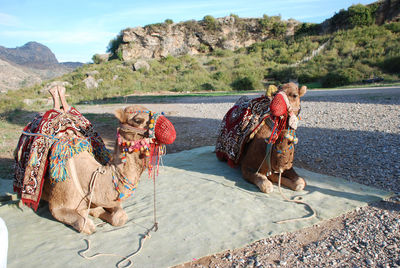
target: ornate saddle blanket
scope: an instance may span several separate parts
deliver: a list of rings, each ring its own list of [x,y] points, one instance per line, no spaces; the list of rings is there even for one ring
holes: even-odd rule
[[[257,132],[265,119],[270,117],[270,99],[264,96],[254,99],[250,99],[245,96],[239,99],[231,109],[227,112],[222,121],[219,130],[216,146],[216,151],[217,157],[221,160],[226,160],[231,167],[238,166],[245,144],[251,140]]]
[[[21,199],[24,204],[31,207],[36,211],[41,197],[44,179],[49,163],[49,152],[54,143],[59,144],[59,140],[74,139],[66,134],[67,129],[73,130],[78,140],[86,140],[90,146],[96,160],[105,165],[110,160],[110,154],[100,136],[94,130],[90,122],[78,111],[72,107],[67,113],[54,110],[50,110],[42,114],[37,114],[33,120],[23,129],[23,133],[20,137],[18,144],[14,152],[15,163],[14,178],[14,192],[21,194]],[[69,151],[70,157],[73,152],[77,153],[86,148],[80,144],[83,142],[72,142],[72,146]],[[61,174],[63,177],[62,171],[52,169],[52,174]],[[59,181],[56,177],[52,181]],[[55,152],[60,153],[58,150],[52,150]],[[82,148],[77,150],[77,146]],[[53,157],[57,158],[53,153]]]

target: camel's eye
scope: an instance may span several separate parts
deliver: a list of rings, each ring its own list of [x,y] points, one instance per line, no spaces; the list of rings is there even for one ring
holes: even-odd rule
[[[292,97],[296,99],[296,97],[297,99],[299,95],[297,94],[292,94]]]
[[[130,121],[136,125],[138,125],[142,124],[145,120],[145,119],[137,117],[132,117]]]

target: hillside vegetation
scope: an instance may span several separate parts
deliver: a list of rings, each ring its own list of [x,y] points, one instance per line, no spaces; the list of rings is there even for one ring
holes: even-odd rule
[[[380,25],[374,24],[372,18],[374,6],[368,7],[357,5],[351,7],[346,11],[342,10],[331,19],[328,31],[321,29],[322,25],[304,23],[297,26],[293,35],[289,37],[282,33],[273,35],[267,41],[256,43],[248,47],[235,50],[214,49],[197,55],[169,56],[159,59],[148,60],[149,68],[133,68],[133,62],[122,61],[118,57],[118,46],[113,39],[110,43],[110,52],[115,52],[115,59],[104,62],[94,60],[98,64],[87,64],[71,73],[56,79],[69,82],[68,92],[69,96],[68,101],[73,104],[88,102],[137,93],[156,92],[178,92],[257,90],[262,90],[270,83],[278,84],[293,80],[311,87],[333,87],[363,83],[363,80],[380,77],[386,82],[394,82],[399,80],[400,70],[400,22],[393,22]],[[0,106],[1,112],[35,105],[39,107],[48,105],[48,93],[43,91],[43,85],[41,85],[1,95]],[[88,89],[83,81],[90,73],[98,83],[97,88]],[[340,24],[335,26],[335,21],[341,21],[337,17],[345,17],[348,22],[344,30]],[[279,29],[278,23],[287,24],[274,17],[274,29]],[[260,21],[268,21],[271,17],[265,16]],[[26,99],[35,100],[27,103]]]

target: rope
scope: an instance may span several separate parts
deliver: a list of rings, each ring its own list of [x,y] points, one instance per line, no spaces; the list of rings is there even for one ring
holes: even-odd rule
[[[151,230],[154,228],[155,233],[158,229],[158,224],[156,214],[156,190],[155,175],[153,175],[153,218],[154,222],[153,227],[149,230]]]
[[[309,208],[312,212],[313,213],[309,216],[301,218],[287,219],[288,220],[277,221],[278,224],[289,222],[303,220],[307,220],[312,218],[316,216],[316,212],[310,205],[305,202],[298,200],[302,198],[300,197],[296,197],[292,199],[288,199],[283,193],[281,189],[281,176],[282,172],[279,172],[279,176],[278,185],[279,191],[281,195],[286,201],[290,202],[294,202],[299,204],[303,204],[309,207]]]
[[[113,253],[96,253],[91,256],[84,255],[85,252],[89,251],[90,247],[90,239],[84,239],[87,244],[87,248],[82,250],[78,251],[78,255],[86,259],[91,260],[97,257],[104,256],[110,256],[122,258],[123,259],[116,264],[117,268],[121,267],[128,268],[133,264],[131,258],[138,254],[141,250],[147,238],[151,238],[150,232],[152,231],[156,232],[158,229],[158,224],[156,214],[156,194],[155,175],[153,175],[153,203],[154,201],[153,208],[153,212],[154,222],[153,226],[146,231],[144,235],[140,240],[138,249],[132,253],[127,256],[123,256]],[[83,228],[81,229],[83,230],[86,224],[92,199],[92,195],[94,191],[94,187],[96,178],[98,173],[104,174],[106,170],[100,171],[100,166],[93,174],[89,186],[89,190],[90,196],[88,209]],[[125,266],[121,266],[124,262],[128,262]]]
[[[131,259],[133,257],[138,254],[141,250],[146,239],[151,237],[149,233],[153,228],[152,226],[152,228],[147,230],[145,234],[140,240],[138,249],[134,252],[127,256],[124,256],[113,253],[96,253],[91,256],[87,256],[83,254],[88,251],[89,251],[90,247],[90,240],[88,239],[83,239],[85,240],[87,244],[87,248],[79,251],[78,254],[82,257],[88,260],[91,260],[97,257],[104,256],[109,256],[122,258],[122,260],[117,263],[116,266],[119,267],[123,267],[127,268],[131,266],[133,263]],[[125,266],[121,266],[124,262],[128,262]]]
[[[44,137],[55,140],[59,140],[60,139],[53,137],[55,136],[51,136],[39,133],[33,133],[22,131],[22,135],[23,134],[27,136],[37,136]]]
[[[90,195],[88,207],[86,215],[84,219],[84,224],[81,232],[83,231],[86,225],[90,210],[90,207],[92,202],[93,192],[94,194],[95,183],[97,178],[97,174],[105,174],[106,172],[106,170],[101,170],[102,167],[100,165],[92,174],[91,179],[89,183],[89,191],[85,197],[86,197],[89,195]]]

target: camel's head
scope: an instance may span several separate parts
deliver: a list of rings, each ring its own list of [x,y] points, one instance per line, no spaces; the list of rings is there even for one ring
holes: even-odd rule
[[[287,129],[283,129],[281,133],[278,140],[277,140],[272,149],[271,156],[271,164],[272,170],[277,172],[287,170],[291,168],[293,163],[294,155],[294,144],[298,141],[295,141],[292,134]]]
[[[119,109],[115,111],[115,116],[120,122],[120,127],[119,132],[123,139],[127,141],[134,141],[148,138],[159,144],[169,144],[173,143],[176,137],[175,129],[171,122],[163,115],[155,113],[140,105],[136,105],[132,106],[129,106],[124,109]]]
[[[300,111],[300,97],[304,96],[307,90],[306,86],[299,87],[295,83],[291,82],[282,85],[277,93],[271,103],[271,111],[274,116],[279,116],[283,115],[287,112],[292,113],[297,116]]]

